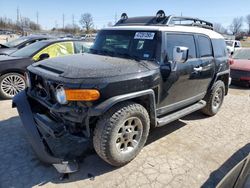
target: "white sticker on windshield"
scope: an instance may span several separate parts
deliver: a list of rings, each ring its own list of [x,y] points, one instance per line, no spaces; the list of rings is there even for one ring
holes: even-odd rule
[[[135,37],[134,35],[134,39],[138,39],[153,40],[154,39],[155,33],[153,32],[136,32]]]

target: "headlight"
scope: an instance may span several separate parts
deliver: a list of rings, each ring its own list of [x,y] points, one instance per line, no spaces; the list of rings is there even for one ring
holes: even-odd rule
[[[60,86],[56,88],[55,96],[58,103],[63,104],[67,104],[68,100],[67,102],[67,99],[64,88],[61,86]]]
[[[26,87],[29,87],[27,88],[31,87],[31,83],[30,78],[28,73],[25,73],[25,74]]]
[[[98,90],[92,89],[65,89],[61,86],[59,86],[56,88],[55,95],[56,99],[58,103],[62,104],[66,104],[70,101],[95,101],[99,99],[100,98],[100,94]]]

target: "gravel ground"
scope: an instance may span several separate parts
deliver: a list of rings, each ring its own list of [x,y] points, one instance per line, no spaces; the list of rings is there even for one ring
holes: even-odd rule
[[[218,115],[211,118],[206,117],[199,112],[194,113],[180,120],[174,122],[164,127],[152,130],[147,144],[137,158],[127,165],[121,168],[114,168],[102,161],[94,152],[86,156],[81,164],[81,170],[74,174],[70,175],[68,179],[60,181],[59,175],[53,167],[44,165],[37,160],[26,140],[24,131],[15,109],[11,109],[11,101],[0,101],[0,161],[0,187],[4,188],[11,187],[31,187],[35,186],[54,187],[140,187],[188,187],[192,188],[199,187],[214,187],[218,182],[233,166],[247,155],[250,151],[250,89],[231,88]]]

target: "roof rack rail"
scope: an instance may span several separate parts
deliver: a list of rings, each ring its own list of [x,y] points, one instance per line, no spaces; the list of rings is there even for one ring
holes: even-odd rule
[[[135,17],[129,18],[126,13],[124,13],[121,15],[121,19],[115,24],[115,26],[128,25],[138,25],[151,26],[149,25],[166,26],[178,25],[187,26],[192,26],[204,28],[213,30],[213,24],[209,22],[197,18],[178,16],[172,16],[174,15],[167,16],[163,10],[159,10],[156,15],[157,16],[138,17]]]
[[[203,20],[196,18],[189,17],[177,16],[169,16],[166,25],[170,26],[171,25],[176,25],[191,26],[195,26],[204,28],[213,30],[213,24],[204,20]]]

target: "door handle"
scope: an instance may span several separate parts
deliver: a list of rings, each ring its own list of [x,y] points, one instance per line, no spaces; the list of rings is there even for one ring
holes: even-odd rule
[[[194,71],[199,72],[200,72],[204,69],[201,67],[196,67],[195,66]]]

